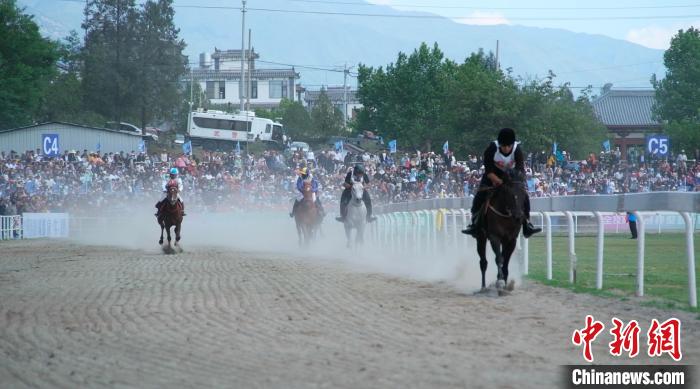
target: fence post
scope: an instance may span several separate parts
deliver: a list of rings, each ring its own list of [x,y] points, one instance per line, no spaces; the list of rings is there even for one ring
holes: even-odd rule
[[[457,216],[459,211],[455,209],[454,208],[451,212],[453,220],[453,242],[452,244],[455,249],[457,249],[458,243],[458,234],[459,228],[458,230]]]
[[[637,239],[638,249],[637,272],[637,292],[636,294],[639,298],[644,296],[644,270],[645,230],[645,224],[644,220],[642,216],[637,210],[633,212],[637,219],[638,235]]]
[[[546,226],[546,266],[547,280],[552,280],[552,226],[551,215],[547,212],[543,212],[544,217]]]
[[[470,213],[471,212],[464,209],[460,209],[460,212],[462,216],[462,222],[464,227],[468,226],[467,225],[468,215],[469,213],[469,220],[471,216]],[[463,238],[462,241],[462,245],[464,250],[466,250],[469,248],[469,244],[468,239]],[[460,231],[461,233],[461,228]]]
[[[565,214],[567,219],[568,229],[569,255],[570,263],[569,280],[571,284],[575,283],[576,279],[576,266],[575,241],[575,228],[573,214],[571,211],[566,211]]]
[[[696,281],[695,264],[694,241],[694,224],[689,213],[687,212],[680,212],[685,222],[686,231],[686,244],[688,267],[689,295],[689,303],[692,308],[697,308],[697,300]]]
[[[523,236],[522,239],[522,254],[523,270],[523,274],[528,276],[529,272],[529,240]]]
[[[600,290],[603,285],[603,272],[604,250],[604,223],[603,216],[601,212],[596,211],[594,214],[596,217],[598,226],[597,245],[597,254],[596,277],[596,288]]]

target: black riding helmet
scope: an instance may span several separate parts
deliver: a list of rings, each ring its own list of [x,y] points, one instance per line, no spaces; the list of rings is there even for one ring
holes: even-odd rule
[[[509,128],[503,128],[499,131],[497,139],[499,145],[512,145],[515,143],[516,139],[515,133],[513,129]]]
[[[364,174],[365,172],[364,166],[360,164],[356,164],[353,169],[353,174],[355,175]]]

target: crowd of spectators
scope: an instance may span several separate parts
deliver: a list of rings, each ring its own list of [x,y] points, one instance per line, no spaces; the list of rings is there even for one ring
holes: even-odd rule
[[[194,156],[126,152],[101,154],[87,151],[67,151],[57,158],[46,158],[38,151],[0,153],[0,215],[11,215],[26,212],[56,212],[85,213],[108,209],[117,213],[133,208],[134,204],[153,206],[161,194],[162,185],[171,166],[179,167],[185,188],[182,194],[189,212],[263,208],[268,209],[288,209],[296,195],[295,184],[299,167],[310,166],[320,185],[320,197],[328,211],[335,211],[346,172],[356,163],[361,162],[372,180],[371,195],[375,203],[399,202],[430,198],[471,196],[478,185],[482,172],[481,158],[471,155],[460,161],[450,151],[446,155],[430,152],[366,153],[338,152],[327,150],[313,153],[313,160],[307,159],[310,155],[300,150],[283,152],[270,150],[257,154],[244,154],[200,151]],[[700,165],[697,154],[690,160],[684,151],[669,158],[645,160],[643,155],[623,158],[618,149],[589,155],[585,160],[573,161],[565,151],[558,154],[531,153],[527,156],[526,169],[530,194],[537,197],[579,194],[608,194],[656,191],[700,191]]]

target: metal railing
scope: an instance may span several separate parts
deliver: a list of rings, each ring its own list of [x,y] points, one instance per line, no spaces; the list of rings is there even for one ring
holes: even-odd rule
[[[631,211],[636,216],[638,229],[637,250],[636,296],[644,296],[644,267],[646,223],[644,218],[649,215],[658,215],[660,210],[676,213],[683,219],[685,234],[688,275],[689,302],[691,307],[697,307],[697,297],[695,267],[694,232],[699,219],[696,214],[700,211],[700,193],[654,192],[637,194],[585,196],[569,196],[531,199],[532,216],[540,215],[546,239],[546,278],[552,280],[552,258],[553,216],[563,216],[566,220],[569,254],[569,281],[573,284],[576,280],[577,258],[575,247],[575,238],[577,231],[577,221],[579,217],[595,217],[597,223],[596,288],[603,289],[605,216]],[[405,250],[414,250],[438,252],[447,245],[465,245],[466,239],[457,239],[458,225],[466,226],[472,198],[427,199],[409,203],[391,204],[375,207],[380,220],[372,228],[372,235],[375,240],[396,252],[399,247]],[[518,241],[524,275],[529,273],[529,242],[521,236]],[[409,233],[413,246],[407,246]]]
[[[21,239],[23,238],[22,217],[19,215],[12,215],[8,216],[0,216],[0,240],[6,240]]]

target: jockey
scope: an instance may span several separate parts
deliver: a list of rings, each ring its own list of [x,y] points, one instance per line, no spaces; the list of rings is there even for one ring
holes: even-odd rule
[[[369,178],[364,169],[363,165],[358,163],[350,170],[348,172],[343,183],[344,189],[341,196],[340,205],[340,216],[335,219],[341,222],[344,222],[347,215],[347,208],[352,198],[352,186],[353,182],[361,182],[365,185],[362,199],[367,210],[367,214],[366,218],[367,222],[371,222],[377,219],[372,214],[372,206],[371,199],[367,190],[369,183]]]
[[[485,172],[481,179],[480,185],[473,199],[471,210],[472,216],[472,223],[462,232],[469,235],[476,237],[481,219],[480,214],[482,206],[487,197],[488,193],[484,188],[491,187],[496,187],[502,184],[506,170],[514,168],[525,175],[523,151],[516,139],[514,130],[509,128],[504,128],[500,130],[496,141],[491,142],[484,153],[483,159],[485,168]],[[541,231],[541,228],[535,228],[529,220],[530,214],[530,206],[529,197],[525,197],[525,218],[523,221],[523,234],[527,239],[533,234]]]
[[[314,194],[315,200],[315,204],[322,217],[325,216],[325,212],[321,203],[320,198],[318,194],[319,185],[317,179],[312,175],[310,171],[307,167],[302,167],[299,172],[299,176],[296,182],[296,188],[301,194],[300,198],[296,199],[295,200],[292,211],[289,215],[293,218],[299,205],[303,199],[304,187],[304,183],[310,181],[311,183],[311,190]]]
[[[178,177],[178,170],[175,166],[169,170],[169,179],[163,182],[162,188],[163,196],[159,202],[157,202],[155,206],[159,211],[154,215],[158,216],[162,212],[162,208],[166,202],[168,189],[168,185],[171,181],[175,181],[178,186],[178,201],[181,203],[183,211],[183,216],[185,216],[184,209],[184,202],[180,196],[184,188],[183,183],[180,177]]]

